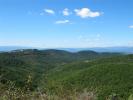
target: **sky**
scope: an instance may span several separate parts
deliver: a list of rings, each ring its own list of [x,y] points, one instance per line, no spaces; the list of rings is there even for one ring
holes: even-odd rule
[[[24,46],[28,47],[51,48],[80,48],[97,47],[101,47],[124,46],[133,46],[133,0],[0,0],[0,46]]]

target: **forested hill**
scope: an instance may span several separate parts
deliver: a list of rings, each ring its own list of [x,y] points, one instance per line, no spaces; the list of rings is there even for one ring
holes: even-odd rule
[[[27,87],[27,81],[28,79],[28,83],[30,79],[30,84],[28,85],[28,89],[32,92],[38,90],[36,89],[40,88],[45,92],[58,95],[58,96],[63,95],[70,95],[74,93],[75,91],[80,92],[82,92],[85,88],[89,91],[94,92],[98,96],[99,100],[105,100],[109,95],[116,94],[120,99],[117,100],[125,100],[133,91],[133,84],[132,86],[133,80],[133,72],[133,55],[126,55],[119,53],[99,53],[92,51],[82,51],[76,52],[74,53],[62,50],[56,50],[52,49],[46,50],[28,49],[26,50],[17,50],[10,52],[6,52],[0,53],[0,86],[0,90],[1,93],[5,93],[6,89],[10,87],[9,82],[13,82],[14,83],[16,88],[22,88]],[[6,88],[3,88],[3,84],[4,86]]]
[[[88,61],[105,57],[115,56],[116,55],[121,55],[117,53],[99,53],[92,51],[81,51],[76,53],[66,52],[68,51],[49,49],[51,50],[42,50],[32,49],[28,49],[26,50],[17,50],[10,52],[6,52],[0,53],[0,75],[4,76],[3,77],[2,81],[5,82],[7,81],[5,80],[9,80],[17,82],[17,83],[15,84],[24,86],[24,82],[26,78],[29,74],[32,75],[33,78],[35,78],[34,86],[37,87],[37,83],[38,84],[41,77],[49,70],[58,66],[68,63],[82,61]]]

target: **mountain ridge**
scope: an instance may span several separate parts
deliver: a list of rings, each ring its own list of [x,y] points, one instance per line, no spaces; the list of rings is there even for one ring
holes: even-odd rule
[[[24,47],[20,46],[0,46],[0,52],[7,52],[8,50],[8,52],[17,50],[26,49],[34,49],[45,50],[52,49],[50,50],[54,49],[59,50],[63,50],[71,52],[76,52],[89,50],[97,52],[117,52],[120,53],[118,52],[129,54],[133,54],[133,47],[124,46],[120,46],[116,47],[118,46],[114,47],[98,47],[84,48],[44,48],[30,47],[22,46]]]

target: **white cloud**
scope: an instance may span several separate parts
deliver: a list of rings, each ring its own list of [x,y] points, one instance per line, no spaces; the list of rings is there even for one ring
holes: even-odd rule
[[[74,10],[77,16],[80,16],[82,18],[95,17],[97,17],[101,15],[101,13],[99,12],[94,12],[92,11],[88,8],[84,8],[80,9],[76,9]]]
[[[68,20],[60,20],[55,22],[57,24],[65,24],[71,22]]]
[[[49,14],[55,14],[54,10],[50,9],[44,9],[45,12]]]
[[[72,13],[71,12],[70,13],[68,8],[65,8],[62,13],[63,13],[64,16],[68,16]]]
[[[133,28],[133,25],[130,25],[129,28]]]

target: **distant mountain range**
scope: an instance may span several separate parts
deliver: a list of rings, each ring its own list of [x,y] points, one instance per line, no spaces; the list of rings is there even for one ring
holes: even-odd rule
[[[16,46],[0,46],[0,52],[6,52],[15,50],[24,49],[34,49],[32,47],[28,47]]]
[[[86,50],[91,50],[97,52],[119,52],[131,54],[133,53],[133,47],[95,47],[93,48],[60,48],[60,50],[64,50],[72,52],[76,52]]]
[[[71,52],[76,52],[86,50],[91,50],[97,52],[119,52],[131,54],[133,53],[133,47],[126,47],[122,46],[124,47],[101,47],[87,48],[55,48],[53,49],[61,50],[65,50]],[[0,52],[3,52],[7,51],[5,52],[10,51],[16,50],[27,49],[39,49],[41,48],[28,47],[14,46],[0,46]],[[44,48],[44,50],[48,49],[52,49],[50,48]],[[41,50],[43,50],[42,47]]]

